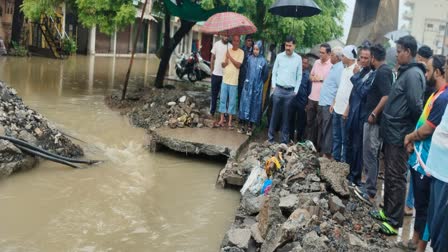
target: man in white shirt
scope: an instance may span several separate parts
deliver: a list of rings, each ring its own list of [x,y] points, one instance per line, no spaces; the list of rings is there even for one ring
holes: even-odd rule
[[[340,82],[333,105],[330,107],[330,111],[333,115],[333,158],[337,161],[342,162],[346,162],[346,136],[344,118],[343,118],[347,108],[350,95],[353,85],[350,79],[353,75],[357,56],[356,51],[356,47],[352,45],[344,47],[343,52],[342,61],[345,67],[342,73]]]
[[[222,35],[221,40],[214,43],[213,47],[211,51],[212,55],[211,60],[211,65],[210,63],[212,73],[211,80],[211,100],[210,113],[213,117],[216,111],[217,100],[221,87],[223,72],[222,62],[224,62],[227,51],[229,48],[228,41],[228,37]]]

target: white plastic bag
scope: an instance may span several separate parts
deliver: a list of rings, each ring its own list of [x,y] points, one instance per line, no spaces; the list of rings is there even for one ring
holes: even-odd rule
[[[259,176],[264,169],[262,169],[260,168],[260,164],[258,161],[258,165],[252,169],[251,173],[250,174],[245,183],[240,191],[242,195],[255,183],[256,183]]]

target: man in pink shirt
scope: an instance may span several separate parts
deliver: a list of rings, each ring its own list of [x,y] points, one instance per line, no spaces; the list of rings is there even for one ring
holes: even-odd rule
[[[318,151],[320,150],[319,142],[321,141],[318,136],[322,135],[318,132],[321,130],[321,119],[318,113],[318,104],[320,96],[320,92],[323,82],[327,77],[330,71],[332,64],[330,60],[331,48],[329,44],[325,43],[320,45],[320,59],[315,62],[310,74],[310,79],[312,82],[312,89],[306,109],[307,117],[307,124],[306,131],[305,135],[307,139],[312,141]]]

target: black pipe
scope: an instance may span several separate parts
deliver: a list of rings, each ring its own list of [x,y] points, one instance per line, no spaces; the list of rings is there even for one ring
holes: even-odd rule
[[[91,165],[97,163],[102,162],[98,160],[81,160],[64,157],[47,151],[32,145],[26,142],[12,137],[4,136],[0,136],[0,139],[6,140],[11,142],[17,146],[22,146],[35,151],[38,152],[42,153],[46,155],[57,159],[62,160],[73,163],[82,163]]]
[[[71,163],[64,160],[59,159],[45,154],[34,150],[20,145],[16,145],[16,147],[26,153],[43,158],[54,162],[69,166],[73,168],[80,168],[80,167],[76,165]]]

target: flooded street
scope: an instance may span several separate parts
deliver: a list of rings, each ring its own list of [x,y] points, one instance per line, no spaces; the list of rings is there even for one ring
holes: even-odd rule
[[[35,57],[29,58],[0,57],[0,79],[16,89],[26,104],[44,115],[64,132],[85,142],[73,141],[83,147],[87,158],[105,160],[102,164],[79,170],[45,161],[31,171],[18,173],[0,182],[0,251],[217,251],[224,234],[233,220],[239,199],[239,192],[215,188],[216,177],[223,163],[193,159],[168,153],[152,154],[145,149],[146,137],[144,130],[132,127],[127,118],[107,108],[104,103],[104,96],[122,85],[129,58],[87,57],[77,56],[65,61]],[[158,63],[155,59],[136,59],[130,81],[130,87],[140,84],[149,85],[149,75],[154,74]]]

